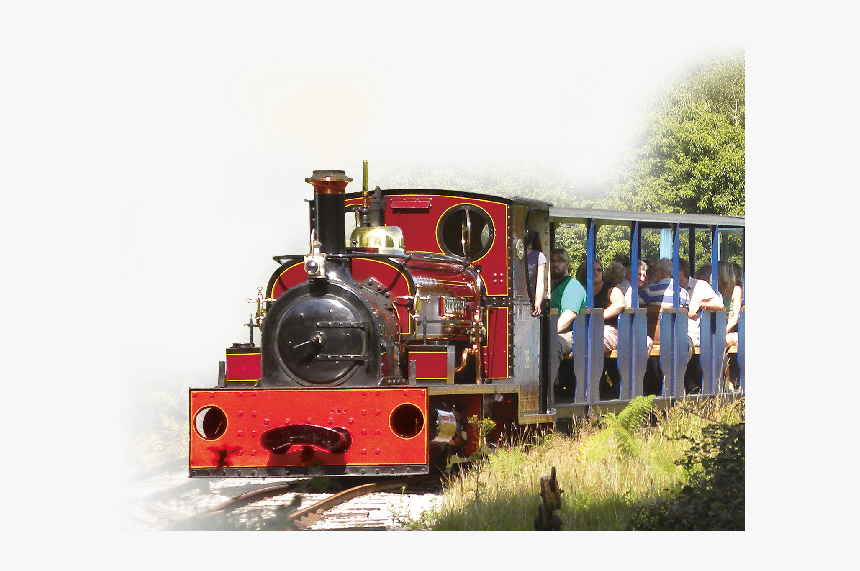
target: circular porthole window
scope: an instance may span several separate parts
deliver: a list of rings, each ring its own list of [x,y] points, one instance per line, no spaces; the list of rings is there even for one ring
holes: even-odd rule
[[[451,208],[441,217],[437,229],[437,240],[445,253],[466,258],[472,261],[480,258],[486,254],[492,245],[494,237],[494,229],[491,217],[486,211],[477,206],[469,204],[463,204]]]

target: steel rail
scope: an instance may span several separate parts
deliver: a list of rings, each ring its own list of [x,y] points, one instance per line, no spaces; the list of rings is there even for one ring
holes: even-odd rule
[[[355,486],[326,498],[306,508],[297,509],[288,516],[289,523],[287,530],[304,529],[321,519],[323,513],[356,497],[390,489],[407,486],[406,480],[397,480],[388,482],[377,482]]]
[[[256,490],[246,493],[226,501],[215,507],[207,511],[210,513],[221,511],[226,512],[234,510],[255,502],[271,497],[283,494],[298,486],[300,482],[290,482]]]

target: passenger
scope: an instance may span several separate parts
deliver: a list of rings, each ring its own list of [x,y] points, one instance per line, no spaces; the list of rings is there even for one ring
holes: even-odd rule
[[[613,261],[604,267],[603,278],[605,282],[620,288],[621,284],[626,280],[629,285],[629,280],[626,279],[627,274],[627,270],[621,262]]]
[[[632,277],[629,263],[625,264],[626,277],[618,285],[625,297],[626,307],[632,307],[632,295],[634,290],[631,283]],[[647,277],[648,267],[648,263],[644,260],[639,261],[638,281],[637,290],[645,285]]]
[[[688,265],[687,260],[680,260],[679,283],[687,292],[689,296],[688,317],[688,336],[694,347],[700,346],[700,308],[719,311],[725,308],[721,297],[705,280],[689,277],[687,270]]]
[[[728,262],[720,261],[718,265],[718,287],[722,295],[727,316],[726,331],[726,347],[738,345],[738,336],[737,327],[743,298],[742,283],[742,271],[739,265]]]
[[[533,306],[531,312],[531,316],[537,316],[541,314],[542,303],[546,295],[546,269],[547,261],[543,252],[539,234],[531,228],[527,228],[525,237],[528,280],[529,292],[532,298]]]
[[[624,295],[618,287],[609,282],[604,280],[602,264],[595,259],[594,264],[594,282],[593,287],[595,308],[603,308],[604,326],[603,338],[604,342],[604,352],[609,352],[617,349],[618,343],[618,333],[617,326],[618,316],[626,306]],[[577,270],[577,279],[581,284],[585,284],[587,277],[587,263],[583,262]]]
[[[595,260],[593,264],[593,277],[594,307],[604,309],[603,343],[604,347],[604,369],[599,386],[600,400],[617,399],[620,395],[620,374],[617,362],[608,358],[608,354],[618,348],[618,316],[625,307],[625,299],[621,289],[605,278],[603,268],[599,261]],[[584,285],[587,281],[587,263],[583,262],[577,270],[577,280]]]
[[[674,285],[673,278],[672,261],[668,259],[660,259],[651,266],[651,270],[649,278],[650,284],[644,287],[639,288],[640,299],[647,305],[661,305],[665,307],[673,307]],[[684,288],[680,288],[679,295],[679,307],[689,307],[689,296],[687,292]]]
[[[572,325],[575,318],[585,305],[586,299],[586,293],[581,284],[570,275],[569,256],[565,250],[557,248],[551,251],[551,274],[555,285],[551,295],[551,307],[557,309],[559,313],[557,325],[558,342],[557,365],[554,369],[554,385],[559,385],[558,372],[558,366],[567,354],[573,350],[573,336]]]
[[[645,305],[669,307],[673,306],[674,289],[672,260],[666,259],[660,259],[648,267],[648,285],[639,288],[640,302]],[[643,384],[643,390],[645,394],[658,394],[662,391],[663,373],[659,365],[659,359],[651,358],[648,362],[648,368]],[[679,307],[689,307],[689,295],[683,287],[679,289]],[[693,355],[692,343],[688,339],[687,350],[687,362],[689,362]],[[649,355],[654,341],[649,335],[648,342]],[[685,378],[685,388],[689,389]]]
[[[636,293],[639,298],[639,306],[641,307],[645,305],[640,293],[640,290],[648,283],[649,277],[653,272],[651,270],[652,265],[650,261],[646,259],[641,259],[639,263],[638,280],[638,284],[635,290],[631,290],[630,294],[625,296],[625,300],[628,304],[629,307],[632,307],[632,297],[633,291],[636,291]],[[653,338],[649,336],[647,338],[647,354],[650,355],[654,342]]]
[[[713,290],[713,284],[711,283],[712,275],[712,268],[711,264],[704,264],[697,269],[694,276],[696,279],[703,280],[707,282],[711,285]]]
[[[645,282],[642,287],[654,284],[661,280],[657,277],[657,273],[655,270],[655,263],[649,263],[646,274],[646,278]],[[671,271],[670,276],[671,278]]]
[[[700,346],[701,336],[701,308],[717,311],[723,310],[723,304],[721,296],[713,289],[707,279],[698,276],[709,275],[710,265],[708,264],[697,272],[697,277],[689,277],[687,272],[688,264],[683,258],[680,262],[679,281],[690,297],[690,304],[688,310],[688,338],[690,342],[690,347]],[[685,372],[684,381],[686,394],[701,393],[703,372],[700,359],[697,355],[691,353]]]
[[[631,281],[632,276],[629,262],[624,264],[626,275],[625,279],[620,282],[617,286],[624,294],[625,302],[625,307],[632,307],[632,295],[635,290],[638,298],[638,289],[644,286],[646,283],[649,265],[647,261],[643,259],[639,261],[639,269],[637,279],[638,284],[636,289],[632,288]],[[649,355],[653,345],[653,340],[649,335],[647,338],[647,352]],[[644,305],[640,296],[640,305]]]
[[[555,248],[551,250],[550,265],[551,291],[556,289],[561,282],[570,274],[570,259],[568,254],[564,248]]]
[[[714,290],[719,298],[720,302],[724,304],[724,300],[722,294],[719,289],[719,285],[715,286],[712,282],[712,265],[708,263],[698,267],[695,273],[695,279],[705,281]]]
[[[639,267],[638,287],[643,287],[646,283],[648,275],[648,270],[650,265],[650,261],[642,259],[644,260],[640,260]]]

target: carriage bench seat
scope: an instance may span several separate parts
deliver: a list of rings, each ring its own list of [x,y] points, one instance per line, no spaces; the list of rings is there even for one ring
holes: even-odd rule
[[[647,334],[652,339],[660,339],[660,323],[663,310],[663,306],[647,306]],[[660,347],[659,343],[655,343],[652,348],[648,356],[660,356]],[[617,350],[613,350],[605,353],[607,357],[617,359]],[[738,346],[730,346],[727,352],[729,354],[737,354],[738,350]],[[696,346],[692,351],[696,354],[700,354],[700,347]],[[565,359],[572,359],[572,351],[565,356]]]

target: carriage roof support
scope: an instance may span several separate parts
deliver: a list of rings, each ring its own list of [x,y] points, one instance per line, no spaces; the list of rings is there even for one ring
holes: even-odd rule
[[[678,309],[680,302],[680,282],[679,278],[680,262],[680,244],[681,224],[675,223],[673,230],[672,259],[673,261],[672,268],[673,290],[673,307]]]
[[[718,265],[715,261],[719,260],[719,232],[720,228],[718,224],[711,227],[711,284],[716,291],[718,291]]]
[[[590,218],[586,220],[587,232],[586,257],[586,282],[585,286],[586,292],[586,301],[587,307],[594,308],[594,263],[596,256],[596,225],[594,219]]]
[[[640,234],[641,230],[639,221],[632,221],[630,231],[630,260],[631,282],[631,288],[638,287],[639,266],[641,253]],[[631,295],[631,300],[632,308],[639,309],[639,295]]]

